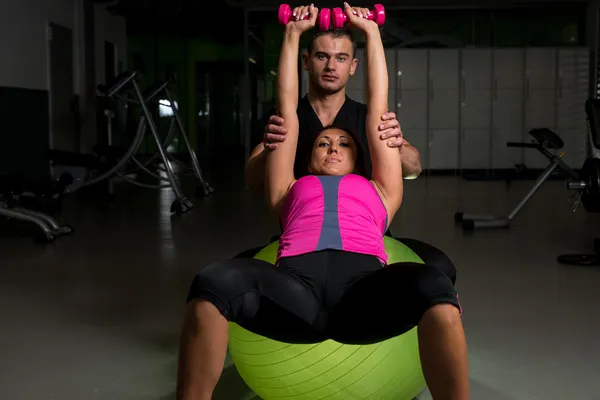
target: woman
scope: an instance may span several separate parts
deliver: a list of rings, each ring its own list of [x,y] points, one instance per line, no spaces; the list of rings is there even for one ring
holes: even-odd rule
[[[278,83],[278,109],[285,122],[289,138],[266,156],[266,195],[268,203],[280,218],[282,230],[276,266],[255,259],[233,259],[206,267],[195,278],[191,288],[181,341],[178,388],[178,400],[210,399],[222,371],[228,340],[228,321],[232,321],[254,332],[276,340],[293,343],[316,343],[330,338],[343,343],[362,344],[378,342],[404,333],[417,325],[421,360],[424,374],[434,399],[468,399],[467,354],[458,298],[451,281],[442,271],[429,265],[406,263],[388,265],[383,240],[384,234],[401,204],[403,189],[401,163],[397,149],[390,148],[377,137],[380,117],[387,109],[388,83],[385,55],[378,27],[345,4],[345,12],[351,26],[363,32],[366,40],[367,82],[367,130],[372,161],[372,182],[361,176],[360,155],[352,133],[336,127],[327,127],[316,137],[309,165],[310,175],[295,181],[293,170],[298,134],[298,80],[297,61],[301,34],[314,27],[318,11],[314,6],[300,8],[297,19],[286,26],[279,64]],[[309,14],[309,20],[301,20],[304,14]]]

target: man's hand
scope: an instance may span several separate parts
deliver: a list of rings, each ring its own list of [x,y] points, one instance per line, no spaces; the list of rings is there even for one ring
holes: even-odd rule
[[[278,116],[274,115],[269,118],[269,120],[265,128],[265,132],[263,138],[263,144],[266,150],[273,150],[277,148],[279,143],[284,142],[286,138],[287,130],[283,127],[284,119]]]
[[[392,112],[388,112],[382,116],[382,124],[379,125],[380,136],[381,140],[387,140],[387,144],[391,147],[395,147],[399,148],[403,146],[405,142],[404,140],[402,131],[399,122],[396,118],[396,114]]]
[[[396,118],[396,114],[392,112],[388,112],[382,116],[382,124],[379,125],[379,129],[381,133],[380,138],[383,140],[388,140],[388,145],[391,147],[399,147],[403,146],[404,142],[403,134],[401,130],[399,122]],[[263,138],[263,144],[265,149],[272,150],[277,149],[278,143],[285,142],[287,131],[283,126],[283,118],[274,115],[269,118],[269,120],[265,128],[265,132]]]

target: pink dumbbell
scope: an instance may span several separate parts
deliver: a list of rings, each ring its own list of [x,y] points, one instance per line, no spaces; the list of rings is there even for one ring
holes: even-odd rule
[[[328,30],[330,26],[331,14],[331,9],[325,8],[320,10],[317,23],[318,23],[319,29],[324,31]],[[292,12],[290,5],[286,4],[281,4],[279,8],[278,15],[278,20],[281,25],[287,25],[287,23],[293,19]],[[309,19],[309,15],[301,18],[305,20]]]
[[[375,4],[373,10],[370,11],[366,19],[375,21],[377,25],[382,26],[385,22],[385,12],[384,8],[382,4]],[[334,29],[339,29],[343,28],[347,21],[347,17],[344,13],[343,9],[339,8],[333,8],[333,19],[332,23]]]

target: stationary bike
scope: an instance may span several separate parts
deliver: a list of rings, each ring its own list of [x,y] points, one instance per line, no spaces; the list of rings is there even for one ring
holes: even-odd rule
[[[574,211],[579,204],[583,204],[585,211],[592,213],[600,213],[600,100],[596,99],[588,99],[585,105],[585,109],[588,122],[589,156],[584,163],[578,179],[569,180],[567,183],[567,189],[577,191],[577,198]],[[593,238],[593,253],[585,254],[567,254],[558,256],[557,261],[564,264],[582,266],[600,266],[600,238]]]

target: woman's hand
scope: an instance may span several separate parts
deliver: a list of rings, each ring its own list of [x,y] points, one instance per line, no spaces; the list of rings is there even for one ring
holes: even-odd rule
[[[366,19],[370,11],[366,8],[352,7],[346,2],[344,2],[344,12],[348,19],[347,20],[348,27],[357,29],[365,33],[373,29],[379,29],[377,25],[374,21],[368,20]]]
[[[309,6],[302,6],[294,8],[292,14],[292,18],[286,26],[286,29],[291,30],[297,33],[301,34],[315,27],[319,9],[314,6],[314,4],[310,4]],[[309,19],[303,19],[308,15]]]

